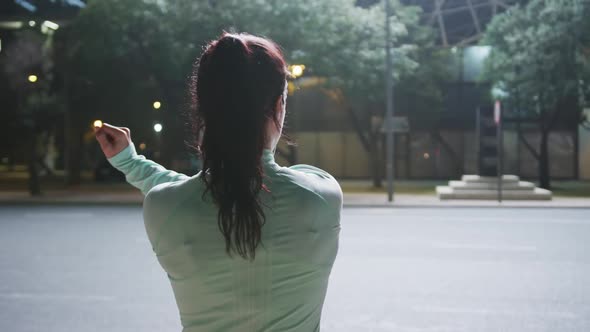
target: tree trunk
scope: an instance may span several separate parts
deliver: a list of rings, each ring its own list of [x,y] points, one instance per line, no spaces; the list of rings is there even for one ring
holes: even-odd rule
[[[375,136],[371,141],[371,147],[369,151],[369,165],[371,172],[372,180],[374,188],[382,188],[382,180],[381,157],[380,159],[381,153],[381,149],[379,149],[379,145]]]
[[[367,153],[369,158],[369,169],[373,184],[374,187],[378,188],[382,188],[382,179],[381,160],[380,156],[382,151],[379,147],[378,141],[380,133],[371,134],[371,128],[366,129],[366,123],[361,122],[353,109],[349,107],[346,109],[361,144]]]
[[[572,131],[572,137],[574,146],[573,161],[573,175],[574,179],[579,179],[580,177],[579,167],[580,163],[579,159],[580,155],[579,140],[579,134],[578,123],[575,123],[574,127]]]
[[[411,132],[408,132],[405,137],[405,170],[406,178],[411,180],[412,176],[411,170],[412,168],[412,160],[411,155],[412,157],[411,150]]]
[[[81,183],[81,153],[82,137],[78,112],[75,112],[76,109],[85,109],[87,105],[82,104],[80,98],[75,98],[76,95],[72,89],[74,85],[71,78],[74,77],[69,70],[66,70],[63,78],[63,95],[65,103],[64,122],[64,165],[65,177],[64,181],[66,185],[76,185]],[[82,92],[79,89],[78,93]]]
[[[548,140],[550,131],[544,127],[541,131],[541,138],[539,158],[539,181],[540,187],[549,190],[551,189],[550,181],[549,162]]]
[[[81,143],[80,122],[73,120],[74,114],[71,113],[71,106],[67,105],[65,117],[65,158],[64,162],[65,174],[65,183],[68,185],[76,185],[81,183],[81,159],[82,152]]]
[[[29,178],[28,185],[31,196],[37,196],[41,195],[41,191],[37,167],[37,159],[38,159],[36,142],[37,144],[37,135],[33,132],[31,139],[31,143],[29,147],[30,151],[29,156],[28,168]]]

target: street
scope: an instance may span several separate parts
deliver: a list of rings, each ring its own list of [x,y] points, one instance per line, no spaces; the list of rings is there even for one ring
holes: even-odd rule
[[[516,208],[378,208],[368,209],[344,209],[339,253],[333,269],[322,318],[321,332],[445,331],[517,331],[590,331],[590,209]],[[146,238],[140,206],[60,206],[0,206],[0,331],[6,332],[181,331],[176,305],[165,273],[161,270]]]

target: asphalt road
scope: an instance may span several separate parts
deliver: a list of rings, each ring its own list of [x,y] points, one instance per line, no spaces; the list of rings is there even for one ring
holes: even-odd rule
[[[590,209],[464,209],[440,209],[346,209],[344,213],[339,254],[333,270],[322,319],[322,332],[447,331],[520,331],[590,331]],[[0,332],[129,331],[156,332],[181,330],[174,300],[165,274],[158,265],[145,236],[139,207],[0,207]]]

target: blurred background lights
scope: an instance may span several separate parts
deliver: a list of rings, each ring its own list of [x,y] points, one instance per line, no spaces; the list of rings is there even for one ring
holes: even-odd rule
[[[34,27],[36,24],[36,22],[32,20],[30,21],[28,22],[30,23],[28,23],[30,27]]]
[[[291,66],[290,67],[290,71],[293,77],[294,76],[296,78],[302,76],[303,72],[304,72],[305,66],[303,65],[293,65]]]
[[[146,144],[142,142],[142,143],[139,144],[139,148],[141,151],[145,150],[147,146],[146,145]]]
[[[161,102],[159,101],[154,101],[153,106],[154,110],[155,108],[156,110],[161,108]]]
[[[42,24],[42,26],[44,26],[48,28],[53,30],[57,30],[59,27],[59,25],[58,24],[51,21],[44,21]]]
[[[430,158],[430,154],[427,152],[425,152],[423,156],[425,160],[426,159],[429,159]]]
[[[31,74],[31,75],[28,76],[28,81],[32,83],[33,83],[37,82],[38,78],[36,75]]]
[[[163,128],[161,124],[159,123],[155,123],[157,124],[154,124],[153,128],[156,133],[157,133],[161,132]]]

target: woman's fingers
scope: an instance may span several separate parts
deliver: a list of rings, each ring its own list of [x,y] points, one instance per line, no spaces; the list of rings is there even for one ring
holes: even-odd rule
[[[130,129],[126,127],[119,127],[119,129],[123,130],[128,137],[130,137]]]
[[[107,158],[110,158],[115,155],[129,145],[130,143],[129,129],[125,128],[117,127],[110,125],[104,122],[101,127],[94,127],[95,135],[98,142],[102,150]]]
[[[112,151],[113,151],[114,146],[112,138],[109,139],[109,135],[101,128],[97,129],[99,130],[95,130],[95,135],[98,142],[101,148],[101,149],[107,158],[109,158],[113,155]]]
[[[111,136],[116,137],[127,134],[126,133],[126,132],[123,128],[119,127],[113,126],[107,123],[103,123],[102,127],[100,128],[103,130],[108,134],[113,135]]]
[[[110,142],[114,144],[114,143],[119,141],[126,142],[130,140],[130,132],[128,128],[118,127],[105,123],[99,128],[95,127],[95,133],[98,135],[100,132],[102,137],[103,134],[105,139]]]

